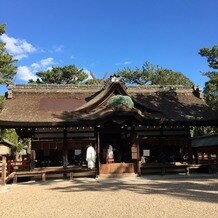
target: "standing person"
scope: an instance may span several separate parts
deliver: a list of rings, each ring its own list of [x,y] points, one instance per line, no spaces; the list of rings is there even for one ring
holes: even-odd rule
[[[107,163],[114,163],[114,156],[113,149],[112,145],[109,145],[107,152],[107,157],[106,157],[107,159]]]
[[[94,148],[91,144],[92,143],[90,143],[87,148],[86,155],[86,160],[88,164],[88,168],[93,169],[95,167],[96,157],[96,152]]]

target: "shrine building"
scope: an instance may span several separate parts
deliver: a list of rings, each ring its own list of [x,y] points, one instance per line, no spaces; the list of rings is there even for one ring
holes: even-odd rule
[[[207,106],[198,88],[185,88],[181,86],[129,86],[125,84],[116,77],[113,77],[103,85],[77,85],[69,84],[65,85],[47,84],[9,85],[4,104],[0,114],[0,129],[14,128],[21,138],[31,138],[31,154],[34,159],[34,168],[64,167],[65,170],[75,167],[87,168],[86,155],[87,145],[92,145],[96,152],[96,161],[94,171],[97,176],[116,174],[139,174],[146,173],[146,166],[161,166],[166,165],[173,166],[193,163],[194,159],[191,144],[190,127],[195,126],[212,126],[218,124],[218,114]],[[113,159],[108,163],[107,156],[107,149],[110,144],[113,148]]]

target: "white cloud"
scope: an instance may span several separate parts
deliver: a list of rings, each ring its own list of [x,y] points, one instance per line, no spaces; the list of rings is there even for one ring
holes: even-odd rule
[[[38,62],[31,64],[30,68],[31,67],[33,70],[46,69],[44,68],[49,67],[50,69],[51,65],[54,65],[55,63],[53,58],[52,57],[48,57],[50,58],[43,59]]]
[[[119,62],[114,65],[129,65],[133,62],[129,61],[125,61],[123,62]]]
[[[63,52],[64,48],[64,46],[62,45],[53,45],[51,49],[50,48],[49,52],[54,53]]]
[[[42,67],[46,67],[50,65],[54,64],[54,59],[51,57],[50,57],[46,59],[42,59],[39,63]]]
[[[37,49],[32,45],[25,40],[21,39],[16,39],[12,37],[10,37],[6,34],[4,34],[0,36],[0,39],[6,44],[5,47],[8,52],[16,59],[20,60],[28,56],[28,54],[35,52]]]
[[[24,58],[27,58],[29,56],[26,54],[14,55],[11,53],[10,53],[14,58],[15,59],[20,60]]]
[[[47,67],[46,70],[50,70],[49,71],[53,69],[53,67],[49,66],[51,67]]]
[[[27,82],[31,79],[35,80],[39,77],[36,76],[36,72],[44,70],[51,70],[53,65],[55,64],[54,59],[52,57],[48,57],[50,58],[43,59],[30,65],[31,66],[22,66],[18,67],[18,71],[16,77],[18,79]]]
[[[55,52],[62,52],[64,47],[63,45],[59,45],[57,46],[53,46]]]
[[[126,61],[122,64],[127,65],[129,65],[133,62],[129,61]]]
[[[32,63],[30,67],[35,70],[39,69],[40,68],[40,64],[38,63],[33,63],[33,65]]]
[[[38,77],[34,74],[35,73],[31,71],[31,67],[24,66],[20,66],[19,68],[18,66],[18,69],[16,77],[21,80],[25,81],[29,81],[31,79],[36,80],[37,78]]]

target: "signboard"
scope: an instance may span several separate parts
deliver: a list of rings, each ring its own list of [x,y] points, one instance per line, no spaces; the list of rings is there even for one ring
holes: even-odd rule
[[[131,150],[132,155],[132,159],[138,159],[138,151],[137,147],[132,147]]]
[[[0,145],[0,155],[10,155],[11,153],[11,148],[7,147],[9,146],[4,145]]]
[[[143,150],[143,156],[150,156],[150,150]]]

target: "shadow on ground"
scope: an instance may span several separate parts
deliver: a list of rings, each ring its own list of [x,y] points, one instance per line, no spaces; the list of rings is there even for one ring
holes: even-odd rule
[[[206,174],[205,175],[197,174],[198,175],[182,176],[151,176],[132,178],[126,178],[118,179],[114,178],[106,179],[84,178],[76,178],[70,181],[68,180],[48,180],[45,182],[39,182],[21,183],[18,185],[36,185],[45,186],[46,189],[54,191],[67,192],[73,192],[71,193],[80,192],[114,192],[123,190],[140,194],[145,195],[163,195],[177,197],[177,198],[203,202],[218,203],[218,174],[214,174],[210,175]]]
[[[140,194],[145,195],[166,195],[179,198],[195,201],[218,203],[218,175],[215,174],[210,176],[194,176],[160,177],[162,176],[132,178],[118,179],[101,179],[85,178],[75,179],[71,181],[66,181],[66,184],[63,185],[63,181],[48,181],[44,183],[34,183],[39,185],[48,185],[49,190],[65,192],[114,192],[123,190]]]

